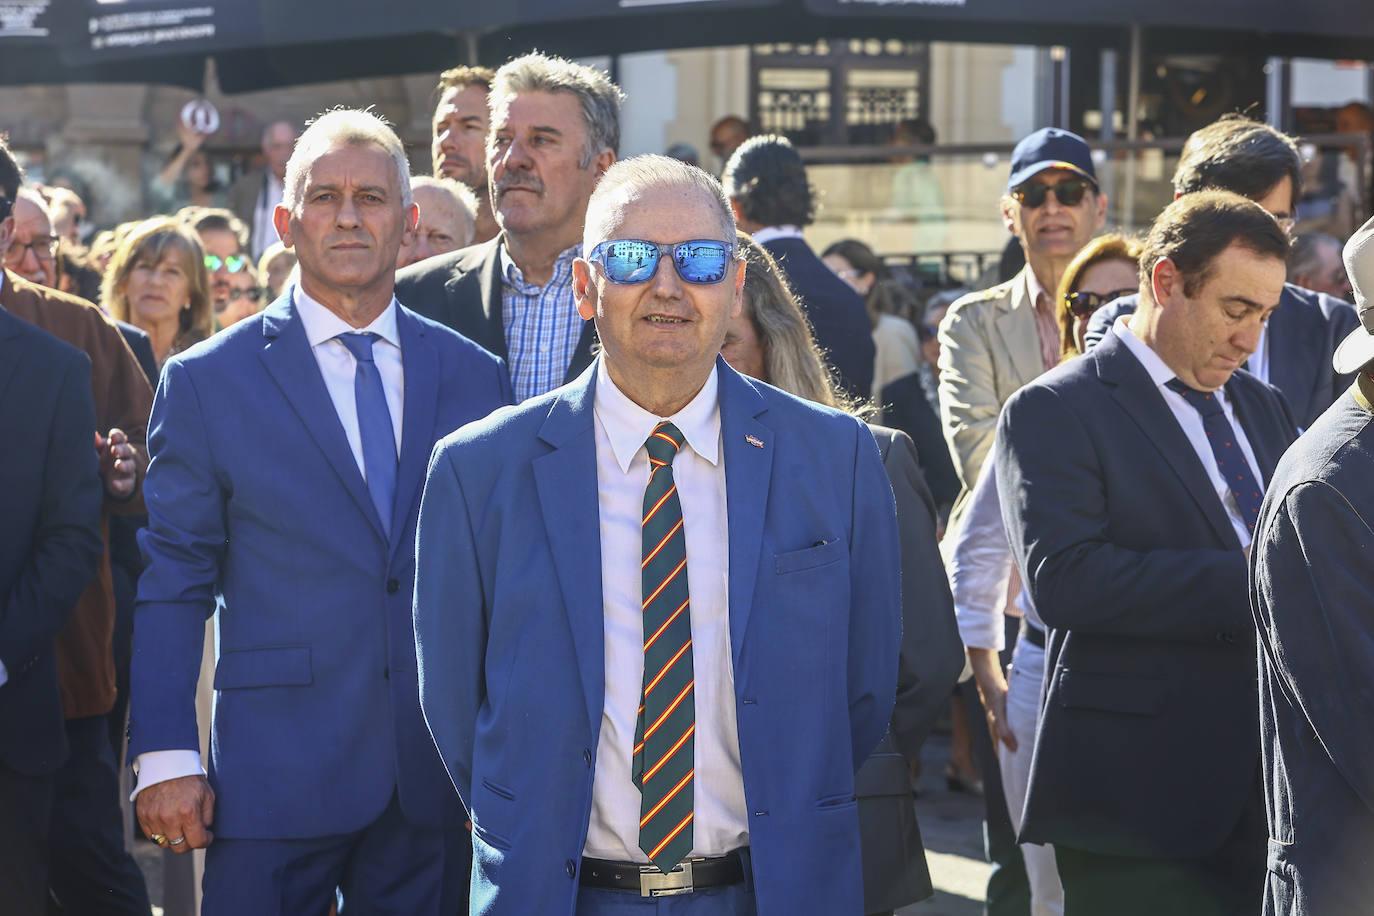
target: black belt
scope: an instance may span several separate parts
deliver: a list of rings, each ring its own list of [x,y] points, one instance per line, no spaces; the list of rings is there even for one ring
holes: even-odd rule
[[[1039,648],[1044,649],[1046,645],[1046,635],[1044,630],[1033,624],[1028,619],[1023,618],[1020,633],[1020,638]]]
[[[733,851],[721,857],[686,859],[665,876],[656,866],[583,857],[580,879],[581,886],[638,892],[644,898],[692,893],[696,889],[736,884],[744,881],[744,866],[738,851]]]

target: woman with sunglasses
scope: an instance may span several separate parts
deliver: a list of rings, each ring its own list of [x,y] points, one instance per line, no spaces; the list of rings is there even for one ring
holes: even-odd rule
[[[158,367],[162,367],[168,357],[210,336],[213,330],[213,317],[202,250],[194,234],[171,218],[155,217],[136,226],[116,249],[106,272],[102,288],[102,307],[113,317],[133,324],[148,333]]]
[[[242,270],[230,274],[229,281],[230,286],[228,304],[217,316],[217,324],[222,331],[241,320],[259,312],[263,306],[263,291],[255,268],[249,261]]]
[[[1023,615],[1022,632],[1005,679],[998,658],[1005,636],[1003,613],[1011,579],[1016,571],[1002,518],[996,480],[996,459],[990,455],[974,488],[965,520],[957,537],[949,567],[961,637],[965,643],[992,734],[999,747],[998,762],[1013,828],[1019,831],[1027,788],[1045,666],[1045,630],[1023,586],[1015,600]],[[1117,235],[1106,235],[1089,242],[1064,269],[1058,294],[1063,359],[1070,359],[1082,353],[1084,331],[1091,313],[1108,301],[1137,291],[1140,242]],[[1031,889],[1033,916],[1057,916],[1063,912],[1063,895],[1051,846],[1021,845]]]
[[[900,652],[897,699],[888,733],[856,776],[866,914],[888,913],[932,894],[910,787],[907,762],[914,759],[957,678],[962,660],[935,536],[935,507],[922,479],[910,438],[895,430],[871,425],[894,491],[901,540],[904,630]],[[737,240],[747,262],[741,315],[731,322],[721,353],[732,368],[797,396],[862,415],[867,405],[853,403],[833,386],[803,314],[772,257],[743,232]]]

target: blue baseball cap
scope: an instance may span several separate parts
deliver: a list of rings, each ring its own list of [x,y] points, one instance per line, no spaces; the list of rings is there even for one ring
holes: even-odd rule
[[[1011,173],[1007,187],[1009,191],[1041,171],[1048,169],[1064,169],[1075,172],[1090,180],[1096,187],[1097,181],[1090,148],[1082,138],[1072,132],[1056,128],[1042,128],[1023,138],[1016,146],[1012,154]]]

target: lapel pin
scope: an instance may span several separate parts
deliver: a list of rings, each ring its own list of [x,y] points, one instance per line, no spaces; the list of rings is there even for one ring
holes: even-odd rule
[[[752,435],[746,435],[746,442],[754,447],[762,449],[764,445],[763,441]]]

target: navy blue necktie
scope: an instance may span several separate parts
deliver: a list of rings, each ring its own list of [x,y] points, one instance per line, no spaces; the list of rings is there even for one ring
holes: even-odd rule
[[[1179,394],[1200,414],[1218,468],[1234,496],[1241,514],[1249,530],[1253,534],[1263,497],[1263,490],[1257,482],[1238,442],[1234,428],[1226,416],[1220,400],[1212,393],[1193,389],[1175,377],[1166,383],[1167,387]]]
[[[366,480],[371,497],[381,519],[383,529],[389,538],[397,474],[397,458],[394,431],[381,378],[374,361],[373,348],[375,335],[364,333],[343,333],[336,336],[356,358],[354,389]]]

